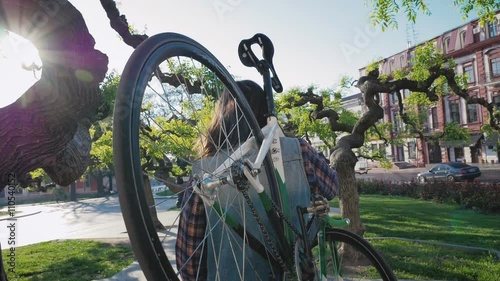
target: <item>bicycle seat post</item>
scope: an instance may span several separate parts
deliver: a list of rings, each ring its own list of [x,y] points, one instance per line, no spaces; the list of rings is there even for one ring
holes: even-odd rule
[[[255,67],[263,77],[264,90],[266,94],[269,116],[277,116],[273,95],[273,90],[280,93],[284,90],[274,68],[272,60],[274,53],[274,47],[271,40],[266,35],[258,33],[249,39],[242,40],[239,45],[238,52],[241,62],[246,66],[251,67]],[[262,50],[262,59],[260,59],[253,53],[251,46],[254,44],[258,44]]]
[[[268,117],[271,116],[277,116],[277,113],[274,101],[273,92],[271,73],[268,61],[262,60],[258,62],[258,67],[259,71],[263,77],[264,92],[266,93],[266,97],[269,115]]]

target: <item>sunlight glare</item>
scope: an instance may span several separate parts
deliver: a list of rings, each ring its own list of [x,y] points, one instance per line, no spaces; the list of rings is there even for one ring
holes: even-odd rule
[[[38,80],[41,74],[41,71],[30,71],[23,68],[23,66],[30,66],[34,64],[38,66],[42,65],[38,52],[38,51],[31,42],[11,32],[0,29],[0,84],[2,87],[2,92],[0,95],[0,108],[9,105],[15,101]]]

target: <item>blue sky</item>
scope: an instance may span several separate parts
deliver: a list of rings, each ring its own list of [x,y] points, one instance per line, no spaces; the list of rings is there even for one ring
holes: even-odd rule
[[[399,29],[382,32],[379,28],[372,28],[369,23],[369,8],[365,6],[366,0],[343,1],[339,0],[317,0],[313,1],[293,0],[188,0],[177,1],[156,0],[121,0],[118,5],[122,13],[126,15],[131,25],[139,31],[144,31],[150,35],[162,32],[178,32],[193,38],[209,49],[235,75],[243,79],[253,79],[260,82],[260,78],[256,71],[241,65],[236,52],[239,41],[259,32],[268,35],[274,43],[275,49],[274,65],[286,90],[292,87],[305,87],[314,84],[322,88],[335,87],[341,76],[346,75],[357,77],[359,69],[375,59],[388,56],[406,48],[408,40],[422,42],[466,22],[462,20],[457,8],[453,7],[451,0],[432,1],[429,5],[432,12],[431,16],[420,14],[414,27],[417,37],[407,33],[407,21],[403,15],[399,15]],[[121,71],[133,50],[122,42],[111,28],[99,1],[79,0],[69,1],[82,12],[90,32],[96,40],[96,48],[107,54],[110,60],[109,68]],[[0,60],[0,83],[15,83],[0,95],[0,106],[13,101],[29,84],[20,81],[33,80],[33,75],[20,70],[13,71],[12,66]],[[6,73],[17,75],[17,79],[6,78]]]

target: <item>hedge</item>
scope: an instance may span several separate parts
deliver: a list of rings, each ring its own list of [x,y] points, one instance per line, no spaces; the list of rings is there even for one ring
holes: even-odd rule
[[[374,194],[385,195],[402,196],[426,200],[432,200],[439,203],[457,204],[464,208],[472,209],[487,213],[500,213],[500,184],[490,183],[468,182],[428,182],[424,183],[410,182],[393,182],[386,180],[380,180],[373,179],[369,180],[357,180],[358,190],[359,194]]]

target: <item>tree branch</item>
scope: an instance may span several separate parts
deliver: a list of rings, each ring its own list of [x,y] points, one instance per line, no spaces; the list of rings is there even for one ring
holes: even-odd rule
[[[116,6],[115,1],[111,0],[100,0],[101,4],[105,11],[110,22],[110,26],[119,34],[126,44],[130,46],[134,49],[142,42],[149,37],[146,35],[139,35],[130,33],[130,28],[127,20],[125,15],[120,15],[120,13]]]

